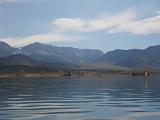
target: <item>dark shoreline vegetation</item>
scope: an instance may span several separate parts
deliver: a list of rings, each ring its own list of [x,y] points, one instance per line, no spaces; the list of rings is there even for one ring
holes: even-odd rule
[[[69,76],[86,77],[102,77],[110,75],[123,75],[138,76],[144,76],[145,71],[142,69],[135,69],[134,71],[134,75],[133,74],[133,70],[131,69],[83,69],[79,68],[71,69],[57,69],[41,67],[22,66],[16,66],[12,65],[14,66],[0,66],[0,77],[47,77],[64,76]],[[146,71],[148,72],[152,75],[159,75],[160,73],[160,72],[156,72],[159,70],[150,70]]]

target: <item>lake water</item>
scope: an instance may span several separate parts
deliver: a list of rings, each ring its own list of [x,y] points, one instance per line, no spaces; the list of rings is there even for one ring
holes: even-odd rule
[[[160,76],[151,76],[146,78],[142,76],[141,77],[121,76],[107,76],[109,77],[97,78],[80,78],[70,77],[48,78],[0,78],[0,119],[3,120],[160,120]]]

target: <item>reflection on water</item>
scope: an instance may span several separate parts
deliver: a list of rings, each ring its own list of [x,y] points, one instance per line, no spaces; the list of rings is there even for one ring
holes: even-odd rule
[[[5,120],[68,120],[152,120],[150,119],[159,120],[160,118],[160,81],[159,76],[141,77],[119,76],[111,76],[103,78],[76,78],[70,77],[48,78],[0,78],[0,119]]]
[[[145,87],[147,90],[148,86],[148,79],[145,79]]]

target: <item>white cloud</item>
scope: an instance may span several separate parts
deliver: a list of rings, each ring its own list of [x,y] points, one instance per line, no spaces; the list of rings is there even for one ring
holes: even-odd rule
[[[148,35],[146,34],[160,33],[160,17],[159,15],[151,17],[140,19],[136,16],[138,16],[135,11],[129,11],[116,15],[109,16],[103,17],[96,19],[91,19],[73,18],[59,18],[53,21],[53,24],[57,26],[60,31],[71,31],[88,32],[92,32],[96,31],[105,30],[109,33],[126,32],[128,32],[133,34]]]
[[[131,15],[131,11],[129,11],[125,12],[125,13],[113,16],[108,16],[97,19],[90,19],[74,18],[60,18],[53,21],[53,24],[57,26],[60,30],[69,30],[85,32],[90,32],[102,30],[109,29],[107,28],[113,27],[120,24],[123,24],[133,19],[135,14],[134,15],[133,11]]]
[[[44,34],[38,34],[21,38],[0,38],[0,41],[3,41],[8,43],[14,46],[18,46],[18,47],[22,46],[35,42],[47,43],[60,42],[67,42],[71,41],[82,40],[82,37],[78,36],[79,35],[67,34],[64,32],[69,31],[88,32],[105,31],[106,33],[106,30],[108,34],[120,32],[127,32],[138,35],[146,35],[156,33],[160,33],[160,15],[150,17],[141,19],[137,17],[138,15],[133,11],[128,11],[117,15],[113,15],[102,17],[100,17],[96,19],[92,19],[72,18],[59,18],[53,21],[53,24],[57,26],[53,31],[51,34],[51,32]]]
[[[122,24],[117,26],[112,29],[109,30],[110,34],[112,31],[112,33],[121,32],[131,32],[129,33],[144,35],[156,33],[160,33],[160,16],[154,16],[156,17],[152,17],[139,20],[132,21],[126,22],[128,23]]]
[[[17,47],[20,47],[25,45],[30,44],[34,42],[46,43],[59,42],[64,42],[75,41],[80,39],[80,37],[73,35],[58,34],[56,33],[50,33],[46,34],[39,34],[31,36],[20,38],[6,38],[2,39],[1,37],[0,41],[8,42],[7,43]]]
[[[11,3],[16,3],[29,1],[31,0],[0,0],[0,4]]]

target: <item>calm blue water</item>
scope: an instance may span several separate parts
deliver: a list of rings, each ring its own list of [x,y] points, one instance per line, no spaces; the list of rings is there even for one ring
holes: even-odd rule
[[[5,120],[160,120],[160,76],[144,77],[135,77],[133,78],[129,76],[109,76],[111,77],[99,78],[76,78],[70,77],[48,78],[0,78],[0,119]]]

